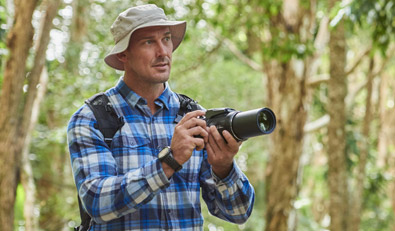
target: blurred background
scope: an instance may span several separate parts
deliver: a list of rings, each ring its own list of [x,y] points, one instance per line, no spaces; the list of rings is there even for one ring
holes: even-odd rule
[[[189,95],[206,108],[229,107],[244,111],[261,107],[270,107],[276,114],[278,121],[276,130],[272,134],[253,138],[245,142],[236,158],[238,164],[248,177],[255,188],[256,198],[254,210],[249,221],[242,225],[229,224],[208,214],[204,204],[202,209],[205,219],[204,230],[214,231],[218,230],[313,231],[321,230],[344,231],[395,231],[395,225],[395,64],[395,9],[394,0],[196,0],[153,1],[87,0],[0,0],[0,231],[19,230],[70,230],[80,222],[77,197],[72,175],[66,137],[67,123],[71,116],[90,96],[114,86],[122,74],[105,65],[103,59],[114,43],[109,28],[119,13],[133,5],[152,3],[164,8],[171,19],[187,20],[187,34],[182,44],[174,53],[170,86],[174,91]]]

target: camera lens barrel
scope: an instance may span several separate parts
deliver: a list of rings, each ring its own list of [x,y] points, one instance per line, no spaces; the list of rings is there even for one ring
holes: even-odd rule
[[[276,119],[275,115],[271,109],[267,108],[261,108],[259,109],[255,109],[243,112],[238,112],[233,115],[230,128],[232,135],[239,140],[245,140],[251,137],[272,133],[274,131],[276,124]]]
[[[266,134],[269,134],[273,132],[276,126],[276,119],[275,115],[271,109],[267,108],[263,108],[255,109],[243,112],[235,110],[231,108],[216,108],[207,110],[205,119],[208,127],[209,126],[215,125],[221,135],[224,130],[227,130],[238,141],[243,141],[248,139],[248,138]]]

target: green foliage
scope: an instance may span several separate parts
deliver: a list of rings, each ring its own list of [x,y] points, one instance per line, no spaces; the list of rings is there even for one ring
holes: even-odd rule
[[[224,37],[229,38],[245,51],[252,44],[248,44],[247,38],[252,35],[257,36],[259,44],[253,44],[261,49],[254,51],[260,53],[265,60],[276,59],[283,63],[288,62],[291,58],[302,59],[311,55],[314,50],[313,44],[313,40],[303,40],[297,32],[299,32],[291,28],[285,28],[280,24],[281,18],[280,12],[282,8],[282,1],[238,1],[230,2],[226,1],[210,2],[204,3],[203,9],[199,10],[200,15],[194,16],[195,21],[198,16],[207,23],[213,26],[214,29]],[[301,7],[309,8],[309,3],[306,1],[302,1]]]
[[[17,189],[17,195],[15,204],[14,209],[14,228],[15,226],[14,230],[18,230],[19,227],[24,225],[24,220],[23,216],[24,212],[24,208],[25,194],[23,186],[20,184],[18,184]]]
[[[325,108],[326,104],[324,104],[327,100],[327,94],[328,94],[327,90],[328,90],[326,85],[320,85],[320,86],[314,89],[312,100],[312,106],[309,115],[312,119],[313,120],[317,119],[323,116],[327,113],[327,109]]]
[[[384,174],[377,170],[373,170],[367,176],[367,182],[365,186],[364,195],[365,201],[364,199],[363,207],[365,208],[365,212],[363,213],[362,226],[367,230],[390,230],[391,224],[394,224],[395,218],[391,208],[383,198],[387,198],[388,195],[387,190],[388,184],[394,181],[392,177]]]
[[[172,75],[170,82],[177,92],[181,89],[200,102],[205,108],[224,107],[230,107],[242,110],[253,109],[252,106],[265,105],[263,104],[265,97],[265,90],[260,78],[261,74],[252,72],[245,66],[232,60],[228,60],[222,57],[214,56],[205,60],[207,67],[189,71],[183,72],[182,75],[178,74],[177,62],[174,63],[174,67],[175,71]],[[249,88],[249,91],[244,90]]]
[[[303,59],[313,54],[314,48],[312,40],[305,42],[301,41],[299,36],[292,34],[285,35],[281,32],[275,30],[277,29],[272,29],[276,35],[273,39],[266,43],[262,45],[262,52],[264,59],[268,60],[272,59],[276,59],[282,63],[287,63],[293,58],[299,59]]]
[[[390,43],[395,37],[395,0],[354,0],[351,5],[351,20],[364,29],[370,31],[372,39],[374,45],[378,47],[384,55]]]

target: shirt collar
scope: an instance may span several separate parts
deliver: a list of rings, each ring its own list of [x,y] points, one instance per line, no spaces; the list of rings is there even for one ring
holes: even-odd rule
[[[142,104],[146,104],[146,100],[142,97],[129,88],[126,84],[123,79],[123,77],[121,77],[117,84],[115,88],[130,105],[130,106],[134,108],[138,103]],[[171,95],[174,94],[171,90],[168,83],[166,81],[165,85],[165,88],[161,95],[155,100],[156,104],[162,104],[167,108],[165,109],[169,109],[170,105],[169,106],[170,103]]]
[[[170,88],[169,84],[166,82],[165,84],[165,88],[161,95],[157,98],[157,102],[158,101],[162,102],[164,106],[165,106],[167,110],[168,109],[170,108],[170,102],[171,96],[173,93]]]

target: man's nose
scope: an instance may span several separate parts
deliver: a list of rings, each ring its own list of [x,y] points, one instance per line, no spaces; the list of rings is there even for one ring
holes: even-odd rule
[[[169,49],[166,45],[167,44],[163,44],[161,41],[159,44],[158,42],[157,49],[157,56],[159,57],[168,55]]]

